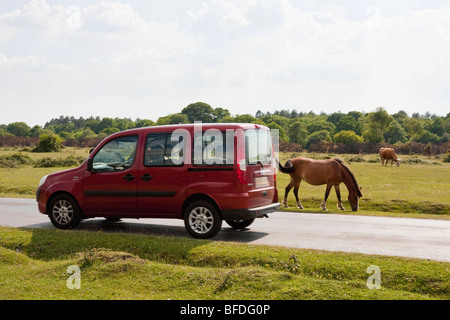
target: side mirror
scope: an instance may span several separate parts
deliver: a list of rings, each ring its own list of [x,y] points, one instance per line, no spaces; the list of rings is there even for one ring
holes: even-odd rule
[[[91,148],[89,152],[89,154],[91,154],[95,148]]]
[[[93,162],[92,158],[88,158],[87,163],[87,170],[91,172],[93,171]]]

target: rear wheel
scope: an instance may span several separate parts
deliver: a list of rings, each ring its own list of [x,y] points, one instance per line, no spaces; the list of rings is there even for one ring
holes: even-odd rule
[[[243,220],[226,220],[226,223],[235,229],[243,229],[251,225],[255,220],[255,218],[251,219]]]
[[[67,229],[76,227],[81,221],[81,213],[75,200],[71,197],[67,195],[59,195],[52,200],[49,206],[49,210],[48,214],[51,221],[54,226],[60,229]]]
[[[184,214],[184,218],[185,226],[187,230],[193,237],[198,238],[204,239],[213,237],[220,231],[222,224],[222,219],[219,214],[216,208],[210,203],[206,201],[195,201],[187,207]]]

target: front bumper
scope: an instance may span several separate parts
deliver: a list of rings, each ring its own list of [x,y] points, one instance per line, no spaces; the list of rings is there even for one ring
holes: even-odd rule
[[[271,203],[273,204],[247,209],[240,209],[222,210],[222,218],[225,220],[246,220],[265,216],[266,214],[274,212],[280,209],[280,203]]]

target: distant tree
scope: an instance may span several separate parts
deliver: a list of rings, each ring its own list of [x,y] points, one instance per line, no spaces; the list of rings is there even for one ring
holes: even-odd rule
[[[398,142],[402,142],[403,143],[407,141],[408,140],[406,131],[404,129],[396,120],[393,120],[389,125],[385,134],[384,135],[386,141],[392,144],[394,144]]]
[[[335,132],[337,133],[344,130],[348,131],[352,131],[358,134],[361,134],[362,130],[362,129],[359,122],[353,117],[349,115],[345,115],[340,118],[341,119],[337,122]]]
[[[41,136],[39,135],[43,133],[43,131],[42,127],[38,126],[40,125],[36,125],[30,129],[29,132],[29,136],[32,137],[36,137]]]
[[[106,117],[99,122],[99,123],[97,127],[97,131],[95,132],[99,133],[110,128],[115,128],[115,123],[114,119]]]
[[[365,133],[364,131],[363,135],[365,142],[375,143],[384,142],[384,133],[393,119],[383,108],[379,107],[376,111],[368,114],[366,120],[367,120]]]
[[[253,115],[247,114],[243,114],[241,115],[237,115],[234,117],[234,121],[240,123],[251,123],[257,119],[252,116]]]
[[[280,143],[281,142],[288,142],[289,140],[286,133],[285,129],[275,122],[271,122],[266,126],[272,130],[278,130],[279,134]]]
[[[153,126],[155,125],[155,122],[151,121],[153,120],[143,119],[139,119],[135,122],[134,127],[137,128]]]
[[[436,143],[439,141],[439,137],[435,134],[432,133],[427,130],[423,130],[420,135],[417,135],[414,140],[420,143],[426,144],[429,143]]]
[[[424,128],[423,129],[423,124],[420,118],[415,117],[413,118],[408,118],[404,120],[403,125],[411,140],[416,141],[417,141],[418,137],[422,135]]]
[[[333,123],[336,126],[338,122],[344,115],[342,112],[336,112],[329,115],[326,120],[329,122]]]
[[[220,108],[215,108],[213,114],[214,112],[214,120],[215,122],[219,122],[226,117],[231,116],[231,114],[229,110],[222,108],[218,107]]]
[[[209,104],[202,102],[198,102],[190,104],[181,111],[181,113],[186,115],[187,116],[190,123],[192,123],[196,121],[200,121],[204,123],[209,123],[214,122],[215,118],[215,115],[214,110]]]
[[[184,124],[189,123],[189,119],[188,119],[187,115],[180,113],[175,113],[177,114],[172,114],[164,117],[160,117],[157,121],[156,124],[158,125],[177,124]]]
[[[445,132],[445,121],[443,117],[437,117],[425,128],[428,130],[432,133],[437,134],[435,135],[442,136]]]
[[[330,137],[332,133],[334,133],[336,127],[333,123],[319,118],[319,119],[314,118],[314,120],[309,124],[306,127],[309,134],[311,134],[315,132],[324,130],[329,132]]]
[[[307,138],[308,132],[303,124],[299,121],[294,121],[289,127],[288,134],[289,140],[290,142],[294,142],[301,145],[304,148],[307,144]]]
[[[16,122],[9,124],[7,127],[7,131],[12,134],[19,137],[24,137],[28,136],[28,135],[30,128],[26,123],[22,122]]]
[[[330,134],[330,132],[326,130],[320,130],[314,132],[308,136],[308,147],[315,143],[320,142],[320,141],[331,142],[332,140]]]
[[[363,142],[363,138],[357,135],[354,131],[348,130],[342,130],[334,135],[334,139],[335,143],[342,143],[348,145],[357,143],[361,143]]]

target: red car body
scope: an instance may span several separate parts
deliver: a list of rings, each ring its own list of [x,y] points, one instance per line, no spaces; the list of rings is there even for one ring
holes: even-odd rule
[[[54,225],[60,228],[74,227],[83,219],[95,217],[116,218],[171,218],[184,219],[188,230],[195,237],[204,238],[214,236],[221,227],[214,227],[215,231],[206,231],[192,232],[197,226],[194,220],[200,216],[200,209],[190,208],[196,206],[211,212],[216,211],[214,219],[234,223],[238,226],[247,225],[254,219],[275,211],[279,208],[273,152],[271,141],[267,141],[271,133],[267,127],[251,124],[191,124],[161,126],[133,129],[113,134],[102,141],[79,167],[51,174],[43,178],[37,190],[38,209],[41,213],[49,215]],[[192,210],[194,216],[188,217],[187,210]],[[76,215],[75,219],[70,215]]]

